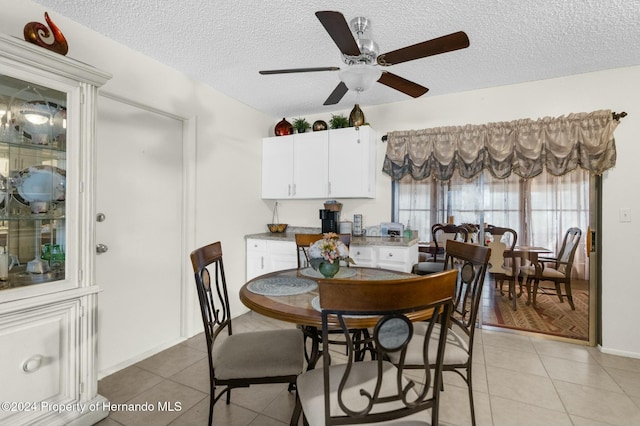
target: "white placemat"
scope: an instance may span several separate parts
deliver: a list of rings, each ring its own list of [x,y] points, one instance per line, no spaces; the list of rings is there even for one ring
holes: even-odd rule
[[[341,266],[338,272],[333,278],[347,278],[355,276],[357,272],[354,268],[344,267]],[[302,275],[314,278],[324,278],[324,276],[318,271],[312,268],[313,267],[309,267],[301,270]]]
[[[250,291],[257,294],[269,296],[284,296],[300,294],[315,290],[317,288],[317,284],[315,281],[303,278],[291,277],[272,277],[270,278],[259,279],[248,284],[247,288]]]

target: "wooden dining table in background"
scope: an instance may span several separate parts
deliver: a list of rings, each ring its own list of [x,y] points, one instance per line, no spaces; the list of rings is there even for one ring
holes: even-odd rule
[[[514,248],[505,250],[505,256],[512,255],[520,258],[522,262],[528,261],[535,266],[536,272],[536,277],[540,276],[542,271],[542,267],[538,260],[540,254],[547,254],[553,252],[547,248],[536,246],[515,246]],[[529,284],[526,275],[522,279],[524,280],[527,288],[527,305],[531,305],[531,285]],[[515,290],[513,296],[515,299]]]

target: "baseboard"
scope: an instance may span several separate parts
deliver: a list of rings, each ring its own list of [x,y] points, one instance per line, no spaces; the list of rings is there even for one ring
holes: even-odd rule
[[[600,351],[601,352],[607,354],[620,356],[630,358],[640,359],[640,353],[631,352],[608,348],[603,347],[600,345],[596,346]]]

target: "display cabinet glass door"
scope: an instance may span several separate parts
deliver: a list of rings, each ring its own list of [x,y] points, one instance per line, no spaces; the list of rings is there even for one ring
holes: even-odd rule
[[[0,75],[0,289],[10,288],[65,279],[66,229],[65,206],[66,190],[66,173],[67,93],[4,75]]]

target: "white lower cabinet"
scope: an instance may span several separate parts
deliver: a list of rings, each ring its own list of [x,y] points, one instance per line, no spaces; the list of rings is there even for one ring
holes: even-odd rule
[[[410,246],[365,246],[351,245],[350,254],[356,263],[356,266],[369,267],[374,267],[406,272],[411,272],[414,264],[418,262],[418,244]]]
[[[259,239],[246,239],[246,276],[247,281],[260,275],[279,270],[297,268],[296,246],[295,242],[285,241],[278,241]]]
[[[87,309],[85,298],[79,298],[16,311],[0,317],[0,358],[3,364],[2,379],[4,386],[0,386],[0,400],[3,404],[0,410],[0,424],[67,424],[74,420],[81,424],[91,424],[106,416],[105,409],[106,399],[86,397],[91,394],[85,387],[90,387],[90,383],[84,383],[83,375],[93,367],[92,360],[83,359],[83,354],[76,349],[84,344],[86,328],[90,328],[84,314]]]
[[[279,270],[297,268],[296,245],[294,241],[278,241],[256,238],[247,238],[246,243],[246,277],[247,281],[264,274]],[[359,267],[374,267],[406,272],[411,272],[414,264],[418,263],[418,245],[405,246],[373,245],[359,245],[351,244],[350,249],[350,256]]]
[[[356,246],[352,245],[350,248],[350,256],[355,262],[356,266],[367,267],[375,267],[376,253],[376,248],[372,246]]]

